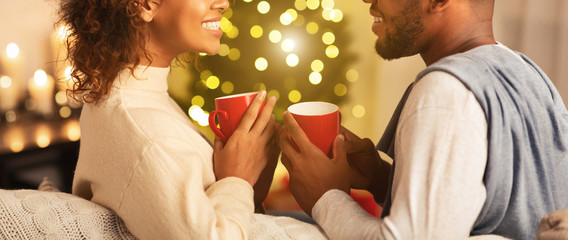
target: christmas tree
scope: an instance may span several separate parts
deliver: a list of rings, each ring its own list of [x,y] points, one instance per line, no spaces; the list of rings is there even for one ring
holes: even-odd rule
[[[334,0],[261,1],[255,0],[238,0],[222,15],[221,28],[224,33],[219,54],[211,56],[201,56],[198,61],[198,71],[192,65],[185,68],[193,80],[188,86],[192,101],[178,99],[179,104],[189,110],[190,117],[203,126],[207,125],[207,114],[215,109],[214,98],[226,95],[263,90],[267,90],[269,96],[276,96],[278,100],[274,112],[277,120],[281,120],[281,113],[294,103],[308,101],[324,101],[339,104],[346,98],[348,83],[346,77],[348,65],[354,60],[354,55],[348,52],[345,46],[349,42],[342,11],[334,8]]]

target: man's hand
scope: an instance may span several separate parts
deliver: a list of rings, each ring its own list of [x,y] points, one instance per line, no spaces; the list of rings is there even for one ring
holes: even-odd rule
[[[284,112],[283,116],[285,125],[282,129],[280,137],[280,146],[283,152],[282,162],[290,174],[290,190],[302,209],[311,216],[311,210],[319,198],[326,192],[331,189],[339,189],[349,194],[350,188],[350,181],[349,183],[350,170],[349,165],[346,159],[346,154],[344,144],[344,136],[338,135],[334,141],[332,146],[334,158],[330,159],[317,146],[313,145],[289,112]]]
[[[367,190],[380,199],[385,197],[391,165],[381,159],[371,140],[367,138],[362,139],[342,126],[339,133],[345,135],[345,147],[349,164],[351,168],[350,182],[352,188]]]

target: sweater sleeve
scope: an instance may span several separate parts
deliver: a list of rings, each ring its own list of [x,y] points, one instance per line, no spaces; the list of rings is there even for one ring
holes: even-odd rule
[[[363,211],[345,194],[332,190],[323,195],[313,208],[314,218],[322,227],[331,239],[462,239],[467,238],[485,200],[486,194],[482,179],[486,163],[487,149],[487,125],[483,111],[472,93],[456,78],[443,72],[432,72],[417,82],[409,96],[400,118],[397,129],[395,149],[396,167],[394,173],[392,193],[392,204],[390,215],[381,220],[372,217]]]
[[[179,141],[172,139],[166,139],[150,146],[144,151],[140,161],[135,168],[133,175],[123,195],[118,214],[128,223],[127,227],[141,239],[246,239],[247,233],[254,210],[253,195],[253,189],[247,182],[241,179],[232,177],[226,178],[204,187],[203,180],[205,171],[212,171],[202,164],[202,160],[211,161],[202,157],[196,149],[189,148],[181,149]]]

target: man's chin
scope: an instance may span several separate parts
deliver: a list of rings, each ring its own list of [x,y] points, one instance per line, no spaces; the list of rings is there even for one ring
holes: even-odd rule
[[[381,45],[377,42],[375,45],[375,49],[378,55],[382,58],[388,61],[397,59],[405,57],[415,55],[413,54],[409,54],[404,51],[401,50],[394,47],[389,47],[382,45]]]

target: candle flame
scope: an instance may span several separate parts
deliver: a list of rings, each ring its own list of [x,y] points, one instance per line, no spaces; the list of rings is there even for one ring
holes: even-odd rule
[[[67,136],[70,141],[77,141],[79,140],[81,135],[80,130],[80,125],[78,121],[76,120],[72,120],[68,122],[67,122],[65,127]]]
[[[44,86],[47,84],[48,78],[47,80],[47,75],[45,71],[40,69],[41,70],[37,70],[34,74],[34,83],[38,86]]]
[[[6,50],[8,58],[15,58],[19,56],[20,50],[17,44],[13,43],[9,43],[7,46]]]
[[[48,126],[44,125],[40,125],[36,130],[35,137],[36,143],[40,148],[44,148],[50,145],[51,141],[51,132]]]

